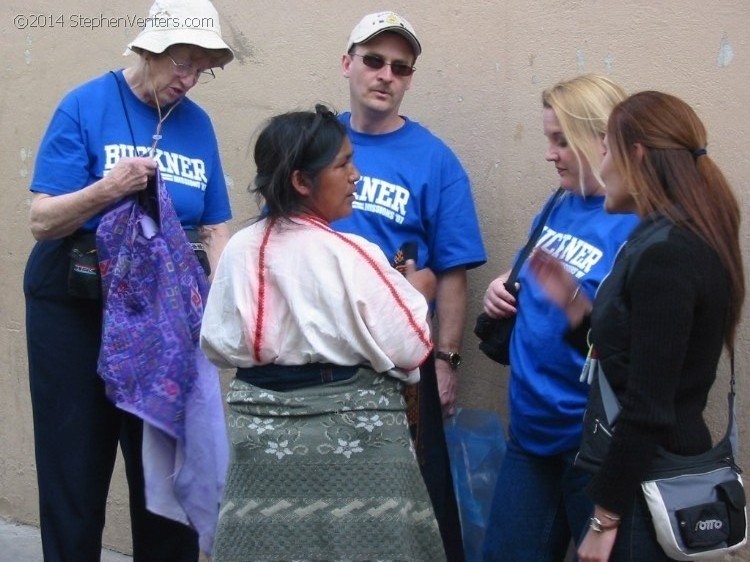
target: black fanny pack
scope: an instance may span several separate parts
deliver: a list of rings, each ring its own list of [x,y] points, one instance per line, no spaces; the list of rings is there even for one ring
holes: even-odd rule
[[[101,278],[98,261],[95,231],[71,235],[72,242],[69,254],[70,260],[68,274],[68,294],[72,297],[91,300],[101,300],[102,296],[101,287]],[[205,246],[200,240],[200,233],[196,230],[184,230],[189,242],[196,256],[206,275],[210,275],[211,270]]]
[[[73,234],[71,248],[69,254],[70,260],[68,274],[68,294],[73,297],[82,299],[101,300],[101,278],[99,268],[95,232]]]

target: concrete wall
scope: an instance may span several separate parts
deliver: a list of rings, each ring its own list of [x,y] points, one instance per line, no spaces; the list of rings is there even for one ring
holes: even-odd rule
[[[470,275],[469,325],[481,307],[481,297],[488,282],[504,268],[526,236],[529,221],[556,182],[554,167],[544,161],[540,92],[552,83],[584,71],[606,72],[630,90],[661,89],[681,96],[695,107],[709,129],[709,151],[724,169],[742,201],[744,217],[750,217],[750,161],[745,151],[750,118],[750,4],[745,0],[521,0],[489,1],[403,0],[389,4],[361,0],[314,2],[298,0],[216,0],[227,41],[236,49],[237,59],[210,84],[197,86],[190,96],[207,108],[215,123],[230,185],[235,217],[231,228],[238,229],[256,210],[245,188],[254,174],[249,155],[253,132],[266,117],[294,108],[309,108],[319,100],[345,110],[349,93],[338,66],[350,30],[365,12],[394,8],[414,24],[425,48],[402,111],[433,129],[454,148],[470,173],[490,261]],[[21,284],[24,265],[33,241],[27,227],[28,187],[38,144],[56,104],[67,90],[95,75],[130,63],[121,54],[125,45],[138,32],[125,19],[147,14],[149,2],[74,0],[67,2],[5,0],[0,8],[0,60],[3,66],[0,106],[0,166],[6,179],[0,197],[4,218],[0,227],[0,515],[35,523],[38,516]],[[507,374],[480,354],[468,326],[465,341],[466,364],[461,369],[460,403],[466,407],[503,409]],[[119,468],[114,481],[105,542],[128,550],[127,498]],[[748,392],[745,380],[750,332],[747,312],[738,337],[740,436],[748,442]],[[718,434],[724,426],[724,385],[720,383],[710,416]],[[111,27],[91,28],[101,16],[123,19]],[[745,249],[750,241],[747,221],[741,231]],[[750,468],[750,455],[742,453],[740,464]]]

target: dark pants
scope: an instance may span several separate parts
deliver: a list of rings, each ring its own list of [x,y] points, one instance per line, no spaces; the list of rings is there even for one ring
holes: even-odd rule
[[[416,404],[410,404],[410,410],[417,413],[416,423],[410,424],[421,471],[436,515],[448,562],[463,562],[464,558],[463,545],[460,522],[451,473],[448,453],[444,431],[443,417],[437,385],[434,359],[431,355],[420,369],[421,380],[412,392],[416,391]]]
[[[198,560],[197,534],[188,527],[151,513],[145,509],[144,484],[141,453],[142,421],[119,410],[106,398],[103,382],[97,374],[97,361],[101,338],[101,302],[69,298],[67,294],[68,240],[38,242],[29,258],[24,279],[28,352],[43,549],[45,562],[84,562],[100,560],[107,497],[119,442],[125,462],[128,485],[135,562],[193,562]]]

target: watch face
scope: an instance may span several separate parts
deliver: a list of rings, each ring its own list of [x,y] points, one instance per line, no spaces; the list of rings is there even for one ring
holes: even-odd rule
[[[449,363],[450,363],[452,367],[456,368],[460,365],[462,361],[462,357],[457,353],[451,353],[450,356]]]
[[[461,356],[457,353],[453,352],[438,352],[436,355],[437,358],[446,361],[452,368],[456,368],[461,365],[462,360]]]

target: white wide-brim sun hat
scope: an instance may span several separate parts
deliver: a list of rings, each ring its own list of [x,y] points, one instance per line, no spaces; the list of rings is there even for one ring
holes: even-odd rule
[[[209,0],[156,0],[151,7],[143,30],[127,47],[125,55],[143,50],[156,54],[161,54],[172,45],[181,44],[194,45],[205,49],[222,52],[216,61],[217,66],[223,67],[234,59],[234,53],[222,38],[218,12]]]

